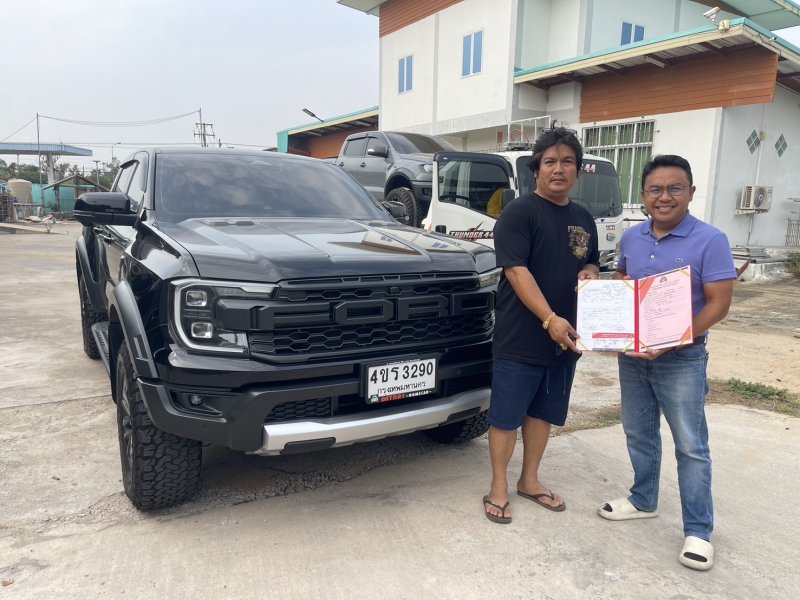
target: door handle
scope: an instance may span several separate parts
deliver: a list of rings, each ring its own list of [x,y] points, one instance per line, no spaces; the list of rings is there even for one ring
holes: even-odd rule
[[[366,167],[366,163],[364,162],[363,161],[360,165],[361,168]]]
[[[343,167],[344,163],[345,162],[341,161],[338,164],[338,166]]]

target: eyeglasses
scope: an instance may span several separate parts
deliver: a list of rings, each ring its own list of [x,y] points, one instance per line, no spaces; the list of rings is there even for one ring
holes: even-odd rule
[[[666,190],[669,196],[674,197],[682,195],[685,189],[690,188],[690,185],[682,184],[675,184],[667,187],[667,188],[653,186],[643,191],[652,199],[657,199],[661,197],[665,190]]]

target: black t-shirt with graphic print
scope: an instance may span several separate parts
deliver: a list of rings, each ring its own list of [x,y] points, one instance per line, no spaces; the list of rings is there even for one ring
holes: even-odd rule
[[[526,266],[532,274],[552,310],[575,326],[577,296],[575,291],[578,274],[586,264],[599,265],[598,242],[594,220],[587,210],[573,202],[559,206],[533,193],[518,198],[505,207],[494,229],[494,236],[498,267]],[[517,296],[504,274],[498,288],[493,349],[495,359],[507,359],[539,365],[563,365],[576,361],[579,355],[568,350],[562,352],[541,325],[541,320],[525,306]]]

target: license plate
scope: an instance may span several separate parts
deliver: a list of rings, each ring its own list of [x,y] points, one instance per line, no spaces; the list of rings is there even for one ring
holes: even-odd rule
[[[424,358],[412,360],[379,364],[367,365],[366,372],[366,401],[371,404],[393,401],[423,395],[436,390],[437,374],[437,358]]]

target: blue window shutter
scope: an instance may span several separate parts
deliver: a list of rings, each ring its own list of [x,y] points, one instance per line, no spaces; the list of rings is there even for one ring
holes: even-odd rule
[[[462,66],[462,76],[466,76],[470,74],[470,64],[471,54],[472,36],[468,35],[463,38]]]
[[[406,91],[411,91],[413,88],[413,56],[406,57]]]
[[[482,32],[476,32],[474,35],[473,62],[472,69],[472,73],[477,73],[481,72],[482,68]]]
[[[632,24],[627,22],[623,22],[622,26],[621,41],[621,45],[629,44],[632,40]]]
[[[634,34],[633,41],[635,42],[642,41],[644,38],[644,27],[639,25],[636,25],[634,30]]]

